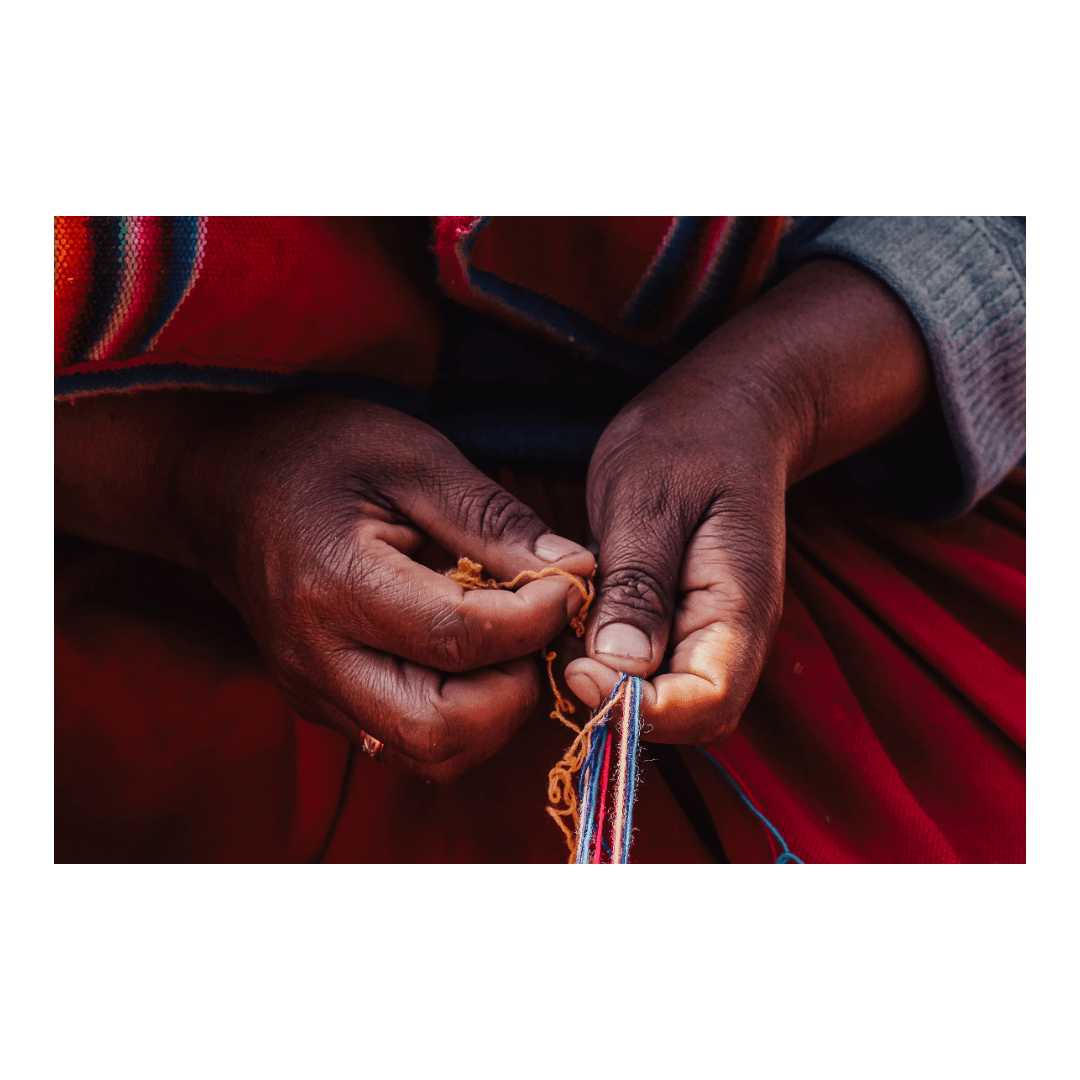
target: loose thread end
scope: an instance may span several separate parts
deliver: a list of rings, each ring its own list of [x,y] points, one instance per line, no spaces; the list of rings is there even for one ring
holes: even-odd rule
[[[574,823],[574,836],[573,849],[576,853],[579,843],[580,832],[584,827],[579,815],[577,794],[573,789],[573,775],[581,770],[592,749],[592,735],[597,725],[605,723],[616,705],[625,699],[627,688],[627,676],[623,675],[609,699],[597,711],[584,726],[564,755],[549,774],[549,801],[556,804],[563,803],[565,808],[555,810],[559,814],[572,816]],[[595,802],[592,811],[595,815]]]
[[[580,771],[592,748],[592,732],[597,724],[605,722],[613,707],[624,697],[627,676],[623,675],[609,700],[582,727],[568,718],[576,711],[574,704],[561,693],[555,677],[553,665],[557,655],[554,650],[543,650],[541,654],[546,664],[548,679],[555,701],[551,716],[575,733],[575,738],[561,760],[550,770],[548,777],[548,813],[564,833],[570,853],[570,863],[576,862],[581,826],[578,800],[573,779],[574,774]],[[572,583],[582,596],[582,607],[569,623],[578,638],[584,636],[587,614],[596,595],[592,577],[583,578],[559,568],[549,567],[539,571],[524,570],[510,580],[501,582],[483,576],[483,565],[462,555],[456,568],[445,571],[447,577],[465,589],[501,589],[512,590],[524,583],[550,576],[560,576]],[[572,820],[573,829],[564,821],[568,817]]]
[[[512,590],[524,583],[550,576],[561,576],[577,588],[583,599],[582,607],[569,623],[578,638],[583,637],[588,612],[595,595],[595,589],[592,577],[584,578],[559,568],[549,567],[539,571],[524,570],[510,580],[501,582],[483,576],[483,565],[463,556],[458,559],[457,567],[446,571],[445,576],[466,589],[499,589]]]

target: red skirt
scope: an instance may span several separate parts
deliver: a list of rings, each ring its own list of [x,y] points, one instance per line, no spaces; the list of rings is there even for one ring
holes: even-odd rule
[[[238,614],[200,576],[149,558],[81,544],[56,551],[56,861],[562,862],[568,857],[564,837],[545,812],[548,771],[563,753],[570,734],[541,708],[502,751],[449,785],[438,787],[397,773],[354,751],[340,734],[301,721],[279,697]],[[1019,469],[960,522],[936,526],[905,521],[876,508],[836,476],[813,478],[789,496],[787,576],[783,617],[761,681],[733,738],[711,749],[801,860],[811,862],[1021,862],[1025,860],[1025,479]],[[780,849],[770,832],[699,752],[644,744],[631,862],[774,861]],[[585,541],[584,485],[502,473],[498,479],[562,535]]]

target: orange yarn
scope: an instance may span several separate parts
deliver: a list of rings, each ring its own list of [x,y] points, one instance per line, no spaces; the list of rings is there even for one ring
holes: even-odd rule
[[[614,706],[624,698],[627,686],[625,682],[615,696],[603,704],[582,729],[578,728],[561,716],[557,717],[579,733],[562,758],[549,773],[548,795],[551,806],[547,807],[548,813],[564,833],[570,853],[569,863],[575,862],[577,832],[580,827],[577,797],[572,775],[579,771],[588,755],[591,745],[592,730],[597,723],[607,718]],[[574,829],[570,830],[563,819],[568,816],[572,818]],[[558,714],[558,703],[552,717]]]
[[[539,571],[523,570],[510,581],[499,582],[492,578],[484,579],[482,575],[483,569],[482,565],[466,557],[460,557],[457,568],[446,572],[446,576],[466,589],[487,589],[498,588],[511,590],[526,582],[554,575],[563,577],[576,586],[583,598],[583,606],[569,624],[579,638],[584,635],[587,612],[595,595],[595,591],[591,578],[584,579],[559,568],[549,567]]]
[[[591,735],[594,725],[606,716],[623,695],[625,686],[613,700],[609,701],[581,728],[567,717],[575,711],[575,705],[562,695],[557,685],[553,670],[556,652],[544,650],[542,655],[546,663],[549,682],[556,702],[550,716],[575,732],[576,738],[562,758],[550,771],[548,782],[549,814],[565,835],[570,851],[570,862],[574,861],[576,845],[575,836],[579,823],[577,796],[572,774],[579,771],[591,745]],[[564,570],[552,567],[538,571],[524,570],[508,582],[499,582],[492,578],[484,579],[482,564],[461,556],[456,569],[446,571],[446,576],[466,589],[513,589],[525,582],[555,575],[564,577],[577,587],[583,598],[583,606],[569,624],[579,638],[584,635],[586,617],[595,593],[592,578],[583,579]],[[572,818],[574,829],[572,833],[564,820],[567,816]]]

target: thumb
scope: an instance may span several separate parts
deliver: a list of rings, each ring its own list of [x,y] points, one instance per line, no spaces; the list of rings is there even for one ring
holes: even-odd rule
[[[593,709],[612,692],[619,671],[650,677],[642,688],[642,713],[651,726],[650,738],[665,742],[711,741],[731,734],[758,680],[781,611],[783,590],[784,526],[782,489],[767,492],[764,484],[746,484],[737,493],[731,489],[701,505],[669,488],[662,505],[622,511],[606,527],[600,550],[601,588],[586,634],[588,656],[571,662],[564,675],[572,692]],[[662,674],[654,674],[667,657]]]
[[[661,498],[651,498],[643,491],[609,511],[604,522],[598,522],[600,548],[598,593],[589,621],[586,639],[587,653],[591,658],[618,671],[648,677],[662,664],[678,595],[680,572],[686,544],[699,515],[689,506],[676,505],[670,491]]]

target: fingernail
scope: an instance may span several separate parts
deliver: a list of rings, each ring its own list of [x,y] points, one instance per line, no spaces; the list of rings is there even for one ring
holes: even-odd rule
[[[603,627],[598,633],[595,644],[595,652],[603,654],[637,660],[648,660],[651,655],[651,642],[642,630],[628,624],[615,622]]]
[[[589,708],[594,710],[599,707],[601,699],[601,691],[589,677],[583,674],[568,671],[565,676],[567,684],[571,691],[577,697]]]
[[[534,545],[534,552],[537,557],[547,562],[553,562],[568,556],[582,553],[586,550],[579,545],[558,535],[549,533],[539,537]]]

